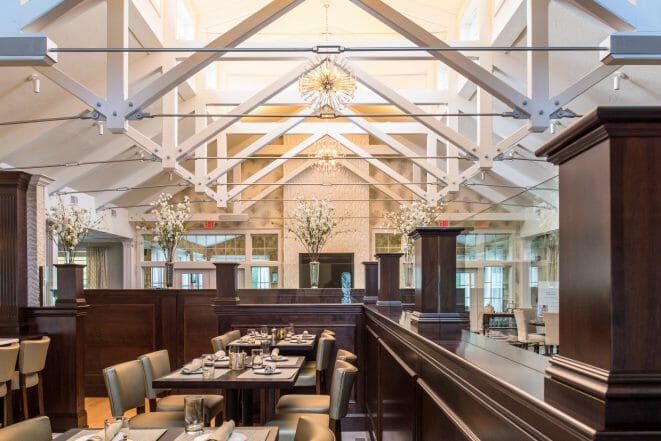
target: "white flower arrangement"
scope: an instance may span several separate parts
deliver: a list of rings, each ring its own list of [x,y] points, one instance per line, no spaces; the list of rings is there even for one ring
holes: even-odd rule
[[[401,236],[401,243],[403,251],[407,260],[411,257],[413,242],[409,235],[415,228],[422,226],[429,226],[439,217],[442,207],[429,206],[419,201],[415,201],[409,205],[403,205],[396,211],[388,211],[384,212],[384,216],[389,227],[395,229]]]
[[[89,232],[89,230],[95,227],[101,220],[92,220],[92,215],[90,210],[78,207],[74,205],[65,205],[60,198],[56,205],[46,212],[47,230],[51,238],[56,239],[59,249],[67,253],[67,263],[73,263],[74,253],[79,244]]]
[[[292,224],[288,231],[294,235],[300,243],[304,245],[312,261],[318,261],[319,255],[324,246],[332,236],[337,225],[335,218],[335,210],[331,203],[327,200],[321,200],[303,201],[300,198],[298,204],[292,213]]]
[[[176,203],[172,202],[172,196],[166,193],[162,193],[157,201],[151,204],[154,207],[153,212],[157,218],[153,230],[154,236],[153,240],[160,246],[164,253],[168,263],[173,263],[175,252],[179,242],[185,231],[185,222],[189,219],[191,211],[190,204],[190,199],[186,196],[182,202]]]

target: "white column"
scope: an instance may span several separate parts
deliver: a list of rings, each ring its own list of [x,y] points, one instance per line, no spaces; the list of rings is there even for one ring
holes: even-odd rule
[[[53,182],[51,179],[41,175],[33,175],[30,181],[27,193],[27,242],[28,246],[27,250],[28,286],[28,306],[40,306],[40,291],[39,268],[46,268],[46,243],[47,239],[45,212],[46,186]],[[50,293],[44,292],[44,298]]]

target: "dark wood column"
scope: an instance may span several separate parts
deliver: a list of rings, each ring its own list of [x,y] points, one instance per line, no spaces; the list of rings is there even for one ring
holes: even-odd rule
[[[377,302],[378,296],[378,282],[379,278],[378,269],[378,262],[372,261],[363,262],[365,274],[365,295],[363,301],[366,304],[373,304]]]
[[[87,423],[87,416],[84,404],[85,392],[85,343],[86,319],[88,306],[83,295],[83,266],[72,264],[56,265],[58,273],[58,296],[55,307],[30,308],[30,328],[36,332],[47,334],[51,339],[45,369],[43,373],[45,412],[50,418],[54,430],[63,431],[73,427],[85,427]],[[101,323],[96,326],[105,325]]]
[[[20,331],[21,309],[27,306],[27,262],[27,191],[31,175],[21,172],[0,172],[0,306],[0,334],[7,336],[18,336]]]
[[[221,334],[229,331],[231,323],[220,319],[220,315],[223,313],[225,308],[237,305],[239,304],[239,299],[237,293],[237,283],[236,270],[240,263],[234,262],[214,262],[216,269],[216,295],[213,301],[214,310],[219,317],[218,324],[218,333]]]
[[[374,255],[378,260],[379,277],[378,280],[378,298],[376,304],[378,306],[401,306],[400,279],[400,259],[403,253],[378,253]]]
[[[464,229],[460,227],[419,227],[409,235],[415,240],[416,259],[415,296],[415,309],[411,316],[411,322],[412,328],[428,337],[443,340],[451,340],[458,339],[461,335],[461,330],[469,328],[469,319],[464,307],[464,296],[458,294],[456,287],[456,238]]]
[[[546,400],[597,430],[596,439],[657,439],[661,430],[661,342],[658,331],[661,314],[660,272],[661,248],[658,236],[661,218],[661,108],[598,108],[540,149],[537,154],[559,165],[560,224],[560,354],[552,358],[545,385]]]

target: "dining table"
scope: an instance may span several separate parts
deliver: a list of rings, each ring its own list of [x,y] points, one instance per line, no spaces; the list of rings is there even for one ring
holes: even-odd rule
[[[257,389],[260,393],[260,418],[262,422],[266,421],[270,415],[274,415],[275,403],[279,397],[280,390],[293,388],[303,365],[306,357],[291,355],[283,355],[283,360],[274,362],[281,373],[268,375],[256,373],[250,366],[240,370],[229,369],[229,361],[217,361],[214,376],[210,378],[203,378],[201,373],[186,374],[182,369],[178,369],[169,374],[152,381],[152,386],[157,389],[182,389],[225,390],[227,414],[226,419],[241,420],[243,425],[252,425],[252,392]],[[239,391],[242,395],[239,401]]]
[[[277,348],[281,351],[285,351],[288,353],[295,353],[299,354],[309,352],[314,349],[316,341],[316,334],[307,334],[299,339],[296,336],[276,341],[278,342],[270,347]],[[250,339],[243,337],[241,339],[235,340],[229,343],[229,348],[240,348],[248,350],[261,347],[262,339],[258,338]]]
[[[185,434],[183,428],[170,428],[159,431],[163,433],[159,437],[157,431],[149,429],[147,430],[134,429],[128,434],[136,441],[193,441],[200,435],[196,434]],[[247,441],[277,441],[279,437],[279,431],[278,427],[272,426],[255,426],[251,427],[236,427],[234,431],[246,436]],[[88,429],[74,428],[56,437],[53,441],[75,441],[84,436],[92,436],[102,429]],[[208,435],[212,433],[218,428],[205,428],[204,433]],[[155,432],[158,437],[150,436]],[[141,432],[144,437],[138,436]]]

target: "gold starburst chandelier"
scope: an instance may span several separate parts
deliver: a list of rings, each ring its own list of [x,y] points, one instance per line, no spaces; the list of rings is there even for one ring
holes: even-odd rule
[[[324,136],[321,140],[317,142],[317,148],[311,156],[314,161],[313,165],[316,170],[322,173],[330,175],[339,170],[342,166],[340,162],[344,156],[341,151],[341,148],[338,142],[329,136]]]
[[[312,110],[323,113],[331,113],[335,114],[353,99],[357,87],[354,75],[339,58],[331,57],[317,59],[311,68],[301,75],[299,79],[299,91],[302,97],[310,106]],[[325,26],[325,39],[328,44],[329,29],[328,12],[331,3],[324,3],[326,21]]]

